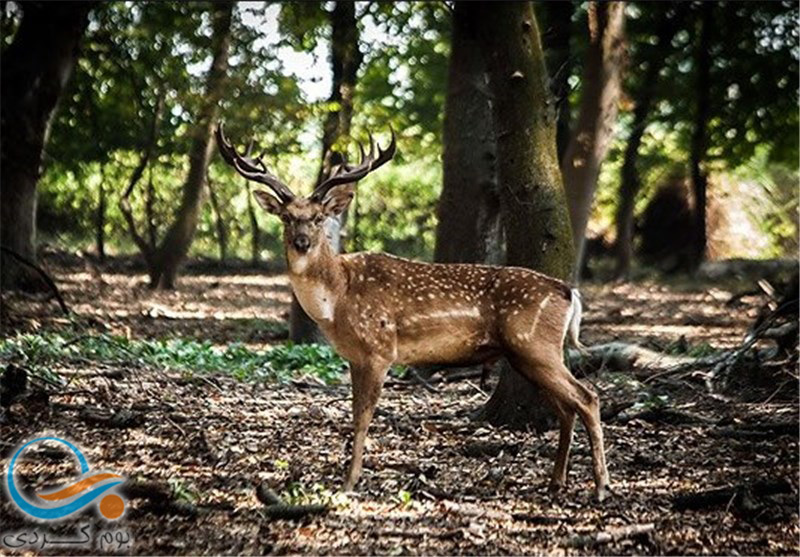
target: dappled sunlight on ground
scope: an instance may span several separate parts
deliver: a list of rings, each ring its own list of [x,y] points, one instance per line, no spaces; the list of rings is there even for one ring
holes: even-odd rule
[[[614,497],[600,506],[592,500],[590,450],[582,425],[576,429],[567,490],[555,497],[546,491],[558,434],[511,431],[469,421],[468,415],[489,397],[473,380],[437,384],[435,393],[409,382],[389,380],[371,431],[360,493],[338,494],[347,458],[351,422],[349,385],[247,383],[236,381],[226,373],[195,375],[139,366],[97,365],[87,361],[64,364],[57,371],[73,378],[68,390],[52,397],[49,410],[16,408],[2,428],[2,454],[22,439],[44,430],[66,435],[86,448],[93,465],[137,478],[165,482],[191,504],[194,514],[160,513],[143,500],[132,501],[124,519],[137,553],[444,554],[703,554],[796,554],[798,550],[798,434],[781,428],[770,434],[738,437],[725,431],[798,422],[797,401],[722,401],[708,396],[701,384],[680,380],[647,383],[609,370],[589,379],[600,391],[604,409],[631,402],[637,406],[603,420]],[[93,317],[109,330],[137,338],[186,335],[223,344],[247,340],[260,347],[276,341],[263,331],[283,326],[290,296],[284,275],[184,276],[177,292],[150,292],[142,276],[103,274],[104,286],[85,272],[58,274],[68,303],[84,318]],[[584,341],[595,344],[617,338],[663,348],[674,345],[682,334],[691,346],[706,341],[716,349],[740,342],[759,302],[748,297],[734,310],[724,305],[731,292],[671,288],[653,284],[585,285]],[[791,482],[791,492],[758,501],[753,509],[733,502],[698,510],[678,511],[673,499],[702,490],[779,479]],[[260,483],[285,494],[332,502],[329,514],[299,521],[268,521],[254,491]],[[651,532],[592,547],[575,547],[575,536],[648,523],[656,525]],[[113,411],[125,408],[143,418],[137,425],[112,430],[89,422],[81,409],[87,406]],[[16,298],[10,301],[17,320],[36,317],[39,327],[58,327],[64,320],[53,312],[42,315],[43,302]],[[665,402],[687,420],[670,422],[638,412]],[[0,513],[9,529],[24,525],[4,499]],[[30,469],[23,469],[26,478],[40,477]],[[55,470],[64,466],[56,461],[45,465]]]

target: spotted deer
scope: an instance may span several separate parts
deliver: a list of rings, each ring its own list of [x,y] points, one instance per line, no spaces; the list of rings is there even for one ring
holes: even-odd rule
[[[576,413],[584,423],[591,445],[597,499],[605,499],[608,483],[597,394],[575,379],[563,361],[563,347],[566,335],[577,345],[582,304],[578,292],[560,281],[529,269],[471,264],[442,264],[417,262],[381,253],[334,254],[323,228],[324,220],[341,215],[353,197],[356,183],[392,159],[397,148],[394,133],[387,149],[377,148],[371,137],[369,153],[361,149],[361,162],[354,166],[342,164],[307,197],[297,197],[286,185],[267,170],[261,159],[239,154],[226,138],[221,123],[215,134],[222,158],[241,175],[270,189],[253,191],[262,209],[281,218],[289,281],[299,302],[338,353],[350,363],[354,433],[351,459],[344,486],[351,491],[360,477],[366,435],[388,371],[392,364],[419,365],[439,364],[471,365],[506,357],[512,366],[544,391],[559,419],[560,435],[550,487],[554,490],[564,487]]]

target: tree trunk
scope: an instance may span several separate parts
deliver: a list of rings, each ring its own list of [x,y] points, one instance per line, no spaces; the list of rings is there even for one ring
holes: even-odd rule
[[[455,3],[452,19],[452,34],[444,124],[443,186],[437,209],[438,219],[434,260],[438,262],[487,262],[499,264],[503,259],[500,228],[500,211],[496,173],[496,146],[493,132],[485,62],[477,34],[481,21],[475,18],[479,13],[467,3]]]
[[[96,251],[100,261],[104,262],[106,257],[105,248],[105,235],[106,213],[107,206],[105,184],[105,164],[100,162],[100,180],[98,192],[98,202],[95,218]]]
[[[227,257],[227,231],[224,222],[214,184],[206,177],[208,186],[209,196],[215,218],[216,237],[218,245],[220,261],[226,261]]]
[[[256,214],[252,199],[250,181],[245,180],[245,184],[247,193],[247,209],[251,232],[251,263],[253,266],[257,265],[260,259],[260,231]]]
[[[182,199],[172,224],[165,234],[156,256],[154,277],[157,281],[152,285],[165,289],[174,288],[179,268],[187,254],[195,233],[200,210],[206,189],[206,173],[213,147],[212,136],[218,110],[219,101],[223,93],[228,64],[233,2],[213,4],[212,13],[212,24],[213,28],[212,45],[213,58],[207,80],[205,97],[194,128],[192,145],[189,156],[189,171],[183,187]]]
[[[584,252],[586,228],[602,163],[608,151],[614,130],[621,87],[621,76],[625,56],[624,38],[625,2],[603,2],[591,1],[588,6],[589,43],[584,64],[581,102],[578,120],[562,162],[563,178],[567,193],[573,240],[576,250],[576,269],[581,269]]]
[[[570,138],[570,127],[571,113],[569,99],[570,88],[569,79],[572,74],[573,65],[570,46],[572,19],[575,7],[572,0],[566,1],[551,1],[541,3],[547,24],[546,30],[542,35],[542,42],[550,77],[550,90],[556,100],[557,120],[557,152],[559,161],[563,160]]]
[[[152,180],[152,168],[149,172],[147,189],[145,195],[146,239],[138,232],[136,222],[130,202],[130,198],[136,186],[147,169],[151,159],[155,153],[157,145],[159,129],[164,108],[164,97],[160,94],[151,122],[146,142],[143,146],[139,162],[131,175],[127,186],[120,198],[119,207],[127,226],[130,235],[143,257],[148,270],[151,285],[156,286],[158,279],[156,260],[156,231],[153,208],[155,192]]]
[[[331,46],[332,90],[328,101],[337,109],[329,111],[323,124],[322,153],[320,169],[318,175],[318,184],[326,177],[335,163],[335,152],[333,148],[340,138],[349,136],[353,110],[353,104],[357,75],[362,59],[362,55],[359,50],[359,34],[355,14],[355,3],[343,0],[336,2],[334,8],[329,14],[331,25]],[[324,337],[314,322],[307,316],[293,295],[290,313],[290,339],[295,343],[325,342]],[[338,252],[341,248],[341,232],[347,215],[344,215],[338,219],[328,219],[326,223],[326,231],[334,251]]]
[[[707,149],[707,126],[710,115],[710,76],[711,58],[710,47],[713,28],[713,3],[703,3],[700,8],[699,35],[695,56],[696,78],[696,109],[694,126],[691,143],[691,176],[695,203],[694,212],[695,219],[691,260],[692,267],[697,268],[705,258],[706,246],[706,202],[707,174],[703,166]]]
[[[3,53],[0,65],[2,69],[0,145],[0,244],[32,262],[36,262],[36,187],[41,171],[43,150],[48,138],[50,126],[58,101],[75,65],[79,43],[88,22],[88,14],[95,2],[62,2],[55,4],[40,2],[19,3],[23,11],[23,17],[12,43]],[[3,288],[21,288],[29,290],[38,290],[46,287],[39,277],[13,258],[3,256],[0,262],[0,283]]]
[[[647,124],[647,119],[657,91],[659,74],[664,65],[673,38],[677,32],[685,11],[684,5],[678,5],[670,15],[668,7],[664,9],[656,32],[657,40],[654,49],[658,55],[651,56],[641,83],[641,90],[634,96],[636,104],[630,133],[625,150],[621,175],[618,205],[616,215],[616,241],[614,249],[616,258],[615,277],[626,278],[630,274],[633,248],[633,232],[635,199],[640,189],[640,180],[637,168],[639,150]]]
[[[480,11],[481,37],[489,71],[489,89],[493,99],[492,110],[496,139],[501,213],[507,241],[507,264],[531,268],[561,279],[567,279],[571,276],[574,254],[568,214],[556,149],[556,117],[554,103],[548,88],[548,78],[536,20],[529,2],[482,2],[469,5]],[[544,397],[538,389],[506,365],[501,373],[497,388],[478,416],[495,424],[529,424],[539,428],[546,427],[550,421]]]

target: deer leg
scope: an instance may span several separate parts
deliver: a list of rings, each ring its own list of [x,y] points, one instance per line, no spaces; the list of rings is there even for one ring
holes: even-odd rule
[[[523,371],[527,377],[541,386],[552,396],[556,404],[567,410],[577,413],[588,432],[591,448],[597,501],[603,501],[608,496],[608,474],[606,466],[600,416],[599,399],[597,395],[577,380],[563,363],[559,355],[554,354],[551,358],[537,358],[534,362],[530,360],[516,368]],[[562,457],[566,464],[568,444],[562,443],[568,436],[563,423],[556,463],[556,472],[560,473],[559,462]],[[562,456],[562,446],[565,450]]]
[[[574,411],[563,406],[560,402],[554,401],[553,405],[558,415],[560,427],[559,441],[553,473],[550,485],[551,492],[557,492],[566,485],[567,475],[567,466],[573,435],[574,425],[576,416]]]
[[[351,460],[344,486],[344,491],[352,491],[361,475],[363,455],[367,432],[375,410],[381,391],[383,382],[389,365],[374,365],[358,366],[351,364],[351,377],[353,400],[353,423],[354,431]]]

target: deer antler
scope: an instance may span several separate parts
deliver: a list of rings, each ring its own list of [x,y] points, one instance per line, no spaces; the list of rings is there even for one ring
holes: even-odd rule
[[[396,151],[396,138],[393,130],[390,127],[391,139],[389,146],[384,150],[378,144],[377,149],[377,157],[375,151],[375,143],[370,133],[369,137],[370,149],[368,154],[365,154],[363,147],[359,144],[361,159],[358,165],[352,166],[345,164],[340,165],[335,174],[317,186],[311,196],[312,200],[318,201],[322,200],[327,192],[332,188],[338,185],[356,182],[392,159]]]
[[[286,202],[295,198],[295,194],[282,182],[276,177],[268,172],[260,156],[253,158],[249,156],[252,149],[252,141],[244,156],[238,154],[236,150],[224,135],[223,122],[220,122],[216,130],[216,137],[218,146],[223,159],[230,165],[242,176],[248,180],[254,181],[268,186],[281,202]]]

